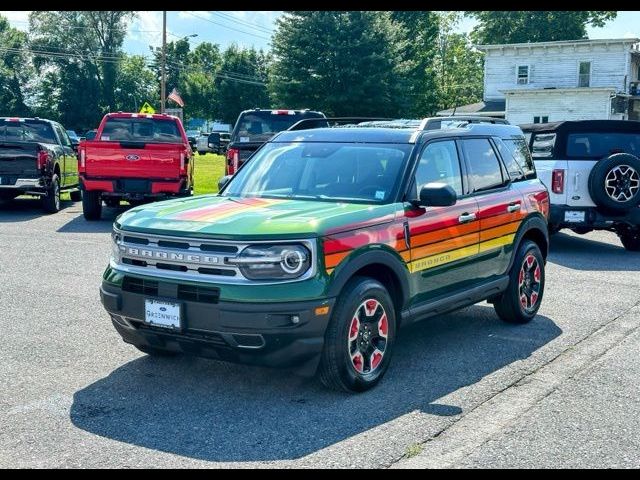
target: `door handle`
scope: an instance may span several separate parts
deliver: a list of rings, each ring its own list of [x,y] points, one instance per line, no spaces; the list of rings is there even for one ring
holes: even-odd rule
[[[468,214],[470,213],[465,213],[461,215],[458,217],[459,223],[467,223],[476,220],[476,214],[474,213]]]
[[[514,213],[520,211],[521,207],[521,204],[517,203],[518,204],[512,204],[508,205],[507,209],[508,213]]]

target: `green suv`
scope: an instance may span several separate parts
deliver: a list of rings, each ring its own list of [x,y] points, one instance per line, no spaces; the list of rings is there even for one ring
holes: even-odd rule
[[[542,301],[548,241],[548,192],[537,178],[521,129],[510,125],[469,124],[454,128],[426,131],[421,128],[323,128],[281,132],[259,149],[218,194],[171,200],[129,210],[116,220],[113,233],[113,253],[100,290],[102,301],[124,341],[153,356],[183,353],[243,363],[296,368],[301,374],[318,374],[325,386],[350,391],[363,391],[375,385],[389,368],[399,327],[488,299],[501,319],[520,324],[533,319]]]

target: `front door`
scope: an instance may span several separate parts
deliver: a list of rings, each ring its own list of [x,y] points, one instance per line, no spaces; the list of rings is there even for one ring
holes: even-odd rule
[[[478,206],[475,198],[464,197],[466,186],[463,177],[459,153],[454,140],[433,141],[426,145],[420,157],[415,175],[416,195],[424,184],[432,182],[446,183],[454,189],[460,198],[454,206],[417,208],[408,203],[405,206],[405,214],[410,236],[411,260],[409,267],[411,274],[412,290],[415,294],[412,304],[422,303],[463,288],[475,282],[474,258],[478,252],[479,231]]]

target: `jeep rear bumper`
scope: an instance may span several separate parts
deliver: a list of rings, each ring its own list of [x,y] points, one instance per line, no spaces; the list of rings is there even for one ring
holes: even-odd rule
[[[620,224],[624,224],[634,226],[640,225],[640,208],[636,208],[618,213],[601,209],[597,207],[574,207],[566,205],[551,205],[550,212],[549,225],[556,229],[565,228],[611,229]],[[580,215],[567,212],[584,212],[584,221],[571,221]]]
[[[100,290],[102,303],[110,315],[114,326],[125,342],[135,345],[157,347],[171,351],[239,363],[278,367],[292,367],[302,374],[313,375],[317,368],[324,343],[324,337],[330,315],[318,315],[314,314],[316,307],[327,306],[332,311],[335,298],[312,301],[284,303],[246,303],[228,302],[208,303],[179,299],[178,285],[168,283],[163,285],[161,297],[130,292],[104,281]],[[145,321],[145,299],[153,299],[181,304],[181,331],[149,326]]]

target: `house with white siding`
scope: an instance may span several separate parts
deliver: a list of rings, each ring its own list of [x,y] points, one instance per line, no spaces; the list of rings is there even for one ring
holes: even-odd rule
[[[640,40],[636,38],[602,39],[476,46],[485,53],[483,102],[442,111],[438,115],[467,115],[472,114],[504,117],[512,124],[551,122],[566,120],[607,119],[640,120]]]

